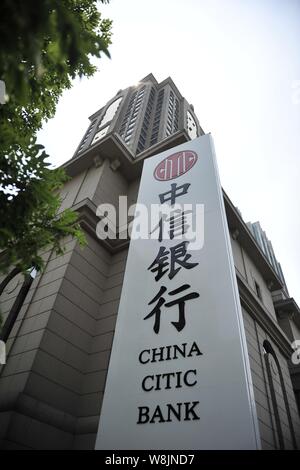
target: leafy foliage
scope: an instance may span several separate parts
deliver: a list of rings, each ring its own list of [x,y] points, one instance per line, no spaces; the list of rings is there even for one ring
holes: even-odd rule
[[[90,56],[100,57],[102,51],[109,56],[107,47],[110,43],[111,30],[111,21],[101,19],[96,0],[44,0],[40,1],[32,0],[2,0],[0,8],[1,17],[0,42],[0,76],[4,77],[9,97],[21,105],[27,105],[34,100],[29,110],[29,115],[42,113],[44,118],[53,112],[53,106],[64,88],[70,85],[70,80],[77,75],[91,76],[95,71],[95,66],[91,65]],[[49,98],[52,105],[49,110]]]
[[[46,155],[42,146],[37,144],[33,141],[30,146],[30,151],[24,163],[24,157],[18,160],[18,149],[14,148],[14,153],[7,160],[6,186],[13,186],[12,192],[18,191],[17,195],[0,193],[0,219],[6,222],[0,226],[0,250],[3,250],[0,257],[0,271],[5,271],[11,265],[18,266],[23,272],[30,266],[34,266],[38,269],[42,269],[43,261],[39,253],[42,248],[49,245],[53,247],[58,254],[63,252],[59,241],[67,235],[75,236],[80,243],[84,243],[84,237],[77,222],[77,214],[69,208],[59,214],[59,210],[61,202],[59,197],[55,193],[60,189],[67,178],[62,169],[50,170],[45,160]],[[19,171],[23,179],[18,178]]]
[[[60,239],[69,234],[76,237],[81,244],[85,240],[77,222],[77,215],[69,209],[59,214],[60,201],[58,191],[67,178],[62,169],[50,170],[44,147],[36,143],[36,132],[41,128],[44,121],[54,116],[58,100],[64,90],[71,87],[72,80],[77,76],[90,76],[97,70],[91,62],[92,57],[99,58],[102,52],[109,56],[108,47],[111,41],[111,20],[102,19],[98,10],[96,0],[3,0],[0,4],[0,79],[6,83],[7,102],[0,107],[0,271],[5,271],[10,264],[18,265],[22,271],[33,265],[40,269],[43,263],[38,253],[40,249],[48,245],[53,246],[57,252],[61,251]]]

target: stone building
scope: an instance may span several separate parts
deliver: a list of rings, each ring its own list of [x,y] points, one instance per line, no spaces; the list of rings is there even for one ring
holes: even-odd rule
[[[170,77],[159,84],[151,73],[136,86],[122,90],[90,118],[90,125],[73,157],[64,166],[71,178],[62,190],[62,208],[71,207],[78,212],[88,243],[84,249],[80,248],[75,240],[66,239],[64,255],[58,256],[50,249],[44,251],[45,268],[42,273],[32,273],[25,279],[20,275],[13,277],[5,286],[0,298],[0,307],[5,321],[4,327],[7,337],[7,363],[0,368],[0,447],[6,449],[94,449],[105,383],[127,256],[129,240],[123,238],[100,240],[95,233],[99,219],[96,213],[99,203],[112,203],[117,209],[119,195],[128,196],[128,206],[136,201],[143,160],[148,157],[204,134],[191,105],[184,99]],[[238,210],[224,192],[224,200],[234,259],[246,334],[262,445],[263,449],[292,449],[300,445],[299,407],[299,366],[291,362],[293,340],[300,339],[300,313],[296,302],[289,296],[278,261],[256,225],[245,224]],[[124,230],[124,226],[118,226],[119,234]],[[17,319],[12,321],[11,311]]]

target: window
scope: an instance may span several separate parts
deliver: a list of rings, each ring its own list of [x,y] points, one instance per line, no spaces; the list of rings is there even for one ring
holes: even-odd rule
[[[105,136],[109,128],[109,125],[106,126],[106,127],[101,130],[97,133],[95,135],[93,140],[91,144],[92,145],[94,144]]]
[[[137,148],[137,153],[141,152],[145,149],[147,136],[148,132],[148,128],[153,107],[155,93],[153,88],[151,88],[144,116],[144,118],[140,134],[140,136]]]
[[[192,115],[188,110],[187,112],[187,128],[188,134],[191,139],[193,139],[197,137],[197,128],[196,123]]]
[[[165,136],[167,137],[173,134],[178,128],[179,105],[179,102],[175,95],[173,91],[170,91],[168,105],[167,124],[165,132]]]
[[[127,133],[132,130],[133,130],[133,129],[135,126],[135,122],[131,122],[133,123],[130,123],[127,129]]]
[[[133,129],[129,129],[128,127],[127,133],[126,131],[125,137],[131,136],[133,132]]]
[[[164,95],[164,89],[163,89],[159,92],[155,110],[155,113],[153,125],[151,138],[150,145],[152,145],[156,143],[158,138],[158,132],[162,107]]]
[[[138,144],[137,153],[141,153],[144,149],[145,148],[143,144],[140,143]]]
[[[96,121],[95,119],[90,125],[82,141],[81,142],[79,149],[78,148],[78,153],[79,153],[84,149],[86,142],[87,144],[87,139],[88,139],[95,125]]]
[[[254,280],[254,284],[257,297],[262,301],[262,297],[260,285]]]
[[[35,268],[30,268],[24,276],[23,282],[12,306],[3,325],[1,332],[0,339],[5,342],[6,342],[13,327],[17,319],[19,313],[23,305],[30,288],[36,276],[37,272]],[[19,271],[15,268],[11,273],[7,275],[0,285],[0,296],[4,290],[15,277],[19,275]]]
[[[140,89],[135,91],[132,95],[130,99],[129,105],[122,123],[119,133],[127,145],[130,140],[136,125],[137,117],[143,104],[144,97],[145,91],[145,86]]]
[[[106,111],[99,125],[99,128],[101,125],[101,127],[105,125],[108,122],[112,120],[116,113],[122,100],[122,96],[111,103],[106,110]]]
[[[266,340],[263,343],[263,352],[264,354],[271,399],[275,421],[279,446],[280,450],[285,448],[284,436],[282,426],[282,408],[278,406],[278,398],[283,399],[288,425],[292,442],[294,449],[297,449],[296,439],[288,399],[280,363],[270,342]],[[274,378],[278,375],[279,377],[279,383],[277,384],[278,379]]]

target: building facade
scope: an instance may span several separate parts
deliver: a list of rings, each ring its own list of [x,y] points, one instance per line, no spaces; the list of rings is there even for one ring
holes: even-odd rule
[[[0,368],[0,447],[6,449],[94,449],[95,442],[123,280],[129,241],[122,236],[112,239],[101,240],[97,236],[97,207],[104,203],[114,204],[118,213],[118,196],[127,196],[128,206],[136,202],[144,159],[201,135],[204,133],[191,105],[184,99],[170,77],[159,84],[151,74],[134,86],[121,91],[90,118],[90,124],[73,157],[64,166],[71,178],[62,189],[62,210],[70,206],[77,211],[88,242],[85,248],[80,248],[75,240],[65,239],[65,254],[58,256],[51,248],[44,251],[45,268],[42,273],[32,273],[25,279],[20,275],[0,280],[0,306],[4,321],[3,331],[6,335],[7,363]],[[300,338],[300,313],[296,302],[289,296],[280,266],[275,257],[271,244],[257,224],[247,225],[227,195],[223,193],[245,327],[261,440],[262,449],[294,449],[300,446],[299,399],[299,366],[291,361],[293,350],[290,343]],[[124,227],[121,221],[117,227],[117,233],[124,234]]]

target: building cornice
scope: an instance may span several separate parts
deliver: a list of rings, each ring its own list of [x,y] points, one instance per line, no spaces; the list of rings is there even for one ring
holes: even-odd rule
[[[241,304],[242,306],[250,315],[268,334],[276,344],[280,350],[287,359],[290,359],[293,350],[289,340],[276,321],[257,299],[253,295],[249,287],[238,271],[236,271]]]
[[[274,307],[279,318],[287,318],[291,319],[300,329],[300,310],[294,298],[288,298],[286,299],[282,299],[275,301],[274,302]]]
[[[235,207],[223,189],[223,194],[228,226],[233,238],[237,240],[249,255],[259,270],[265,280],[270,291],[280,290],[284,287],[282,282],[262,251],[260,247]]]
[[[93,238],[103,246],[110,252],[108,253],[114,254],[126,248],[128,248],[129,244],[129,236],[125,239],[117,239],[108,238],[103,240],[97,236],[97,225],[100,219],[96,214],[96,205],[89,199],[87,198],[72,206],[72,209],[79,213],[79,217],[78,221],[83,229]]]
[[[119,160],[120,164],[119,171],[130,181],[132,181],[141,175],[144,159],[172,148],[183,143],[187,142],[189,138],[185,130],[180,130],[142,152],[136,157],[130,149],[124,142],[120,136],[116,133],[110,133],[102,139],[100,143],[90,147],[86,150],[75,157],[72,158],[62,165],[68,175],[72,177],[81,172],[94,165],[95,158],[107,159],[111,161]]]

